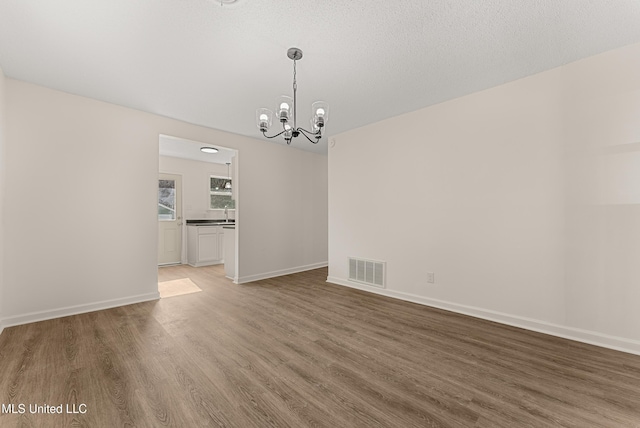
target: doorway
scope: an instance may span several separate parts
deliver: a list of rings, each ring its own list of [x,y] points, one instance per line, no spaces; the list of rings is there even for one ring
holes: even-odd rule
[[[221,222],[226,224],[221,229],[227,230],[235,228],[235,233],[227,233],[235,245],[227,245],[220,232],[220,247],[216,261],[232,268],[230,277],[237,283],[239,257],[238,238],[239,224],[238,220],[239,194],[238,151],[212,142],[201,142],[168,135],[159,134],[159,179],[175,180],[175,190],[165,190],[165,194],[169,195],[174,191],[176,195],[176,219],[173,221],[171,204],[162,204],[169,208],[162,207],[159,200],[159,209],[165,210],[161,213],[169,217],[164,221],[159,220],[158,245],[158,266],[187,263],[191,251],[187,232],[192,228],[188,224]],[[170,232],[160,229],[169,227],[172,221],[179,230]],[[222,196],[217,178],[222,178],[225,191]],[[165,184],[171,189],[172,181]],[[230,191],[231,202],[226,200]],[[227,190],[227,181],[231,189]],[[167,258],[170,252],[172,259]],[[224,248],[230,249],[229,254]],[[174,243],[176,247],[171,248]]]
[[[175,174],[160,173],[158,180],[158,266],[164,265],[181,264],[182,258],[182,176]]]

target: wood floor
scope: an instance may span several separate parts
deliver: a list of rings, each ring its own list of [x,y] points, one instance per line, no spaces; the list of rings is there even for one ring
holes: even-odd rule
[[[221,266],[197,268],[178,266],[159,269],[161,282],[188,277],[201,288],[201,292],[65,318],[8,328],[0,335],[0,400],[4,412],[0,417],[0,427],[257,427],[581,427],[640,427],[640,357],[513,328],[326,283],[326,268],[245,285],[234,285],[224,277]],[[56,408],[62,403],[63,414],[31,413],[29,407]]]

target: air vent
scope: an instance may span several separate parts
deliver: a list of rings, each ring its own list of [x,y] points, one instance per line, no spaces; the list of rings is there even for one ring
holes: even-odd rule
[[[385,288],[385,271],[386,263],[377,261],[353,258],[349,257],[349,280],[381,288]]]

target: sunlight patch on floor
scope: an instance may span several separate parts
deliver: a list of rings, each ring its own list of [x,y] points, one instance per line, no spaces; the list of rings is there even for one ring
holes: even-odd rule
[[[202,291],[199,287],[188,278],[183,278],[175,280],[160,282],[158,284],[158,288],[161,298],[172,297],[181,295],[194,293]]]

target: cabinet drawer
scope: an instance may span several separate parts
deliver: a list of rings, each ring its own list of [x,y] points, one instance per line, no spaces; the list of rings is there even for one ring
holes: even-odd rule
[[[198,233],[199,235],[208,234],[214,234],[218,233],[218,226],[206,226],[202,227],[198,227]]]

